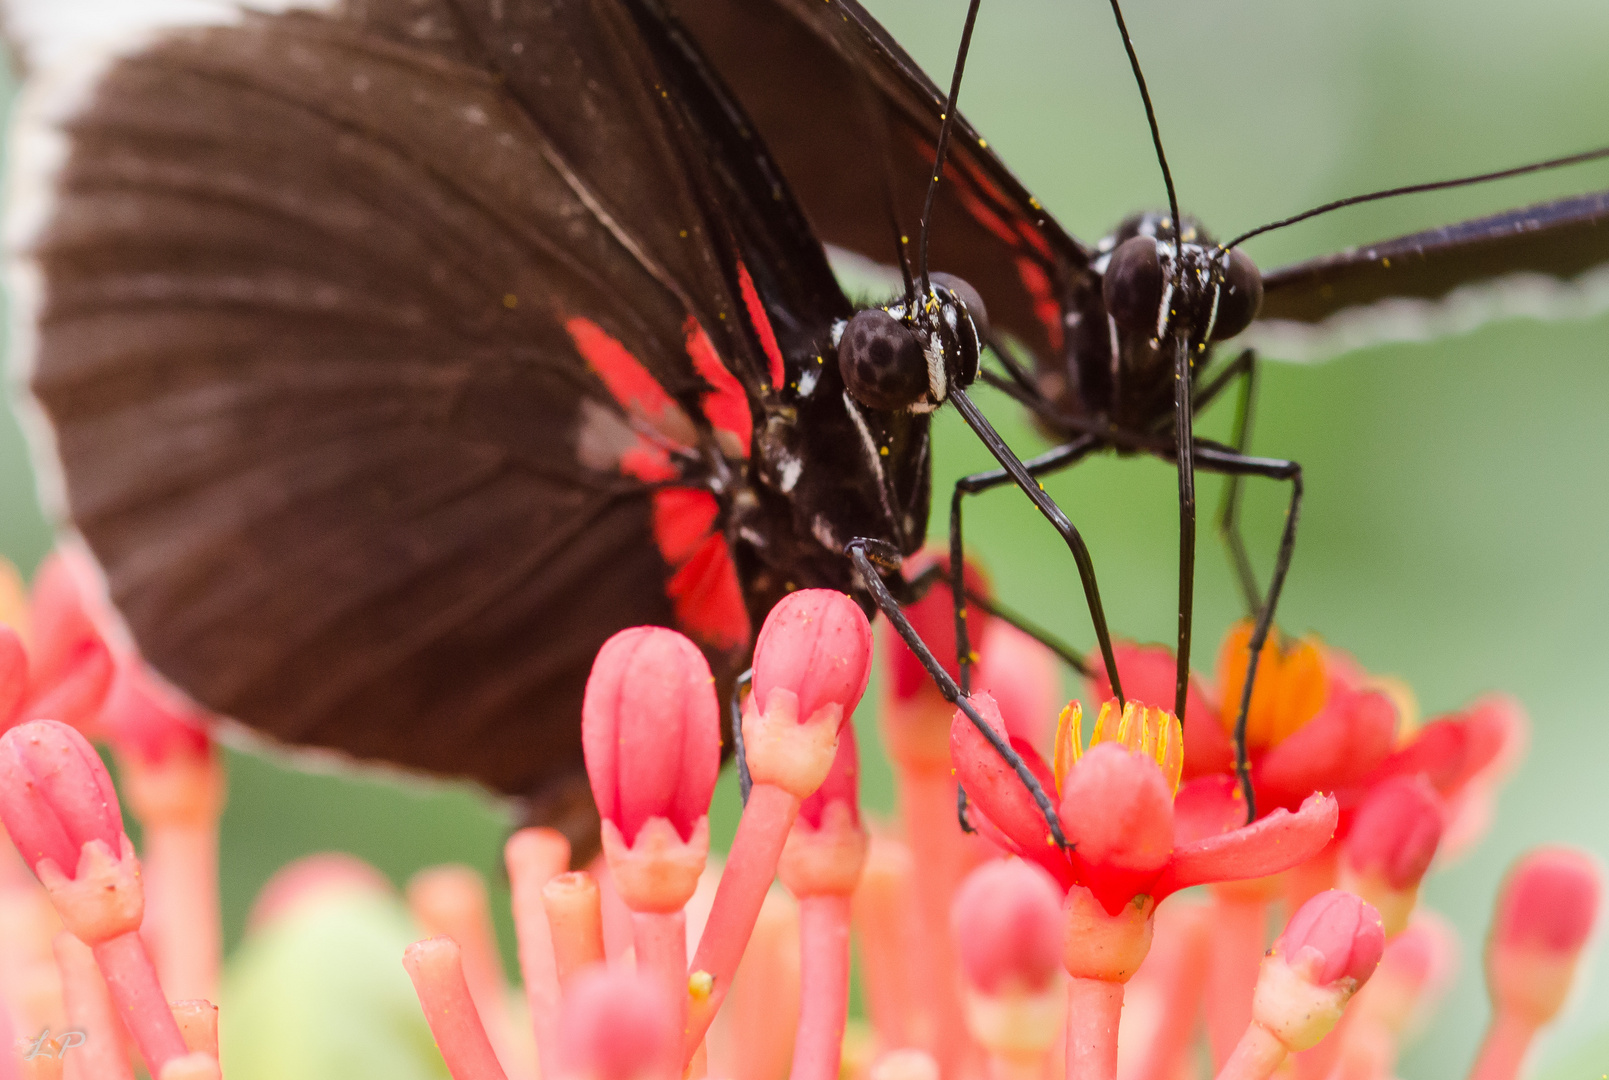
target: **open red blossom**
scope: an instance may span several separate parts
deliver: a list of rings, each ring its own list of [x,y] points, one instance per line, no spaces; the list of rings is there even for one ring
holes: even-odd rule
[[[629,846],[650,817],[668,819],[684,841],[691,838],[696,821],[706,816],[719,768],[720,728],[713,676],[699,648],[683,635],[664,627],[633,627],[615,634],[600,648],[587,683],[582,710],[582,737],[588,775],[600,815],[618,828]]]
[[[160,763],[173,754],[200,757],[209,754],[210,746],[206,716],[192,707],[176,693],[160,685],[141,659],[130,655],[119,664],[111,688],[100,710],[100,728],[120,752],[137,755],[146,763]]]
[[[1480,699],[1466,709],[1434,719],[1419,729],[1408,743],[1381,763],[1376,777],[1422,775],[1442,796],[1455,797],[1471,784],[1489,773],[1506,771],[1521,754],[1529,731],[1524,711],[1516,700],[1496,694]]]
[[[10,727],[27,694],[29,677],[27,654],[20,637],[11,627],[0,625],[0,730]]]
[[[1259,814],[1282,808],[1295,811],[1314,791],[1334,792],[1343,808],[1356,803],[1394,749],[1400,710],[1392,696],[1377,687],[1351,658],[1312,639],[1281,641],[1276,633],[1263,647],[1247,719],[1247,744]],[[1184,727],[1184,780],[1234,772],[1232,733],[1242,697],[1251,626],[1245,622],[1231,629],[1222,646],[1219,661],[1219,692],[1214,698],[1192,677]],[[1174,693],[1174,656],[1166,647],[1123,644],[1116,652],[1126,694],[1131,698],[1172,701]],[[1104,695],[1110,685],[1099,675],[1090,683],[1094,692]]]
[[[69,879],[76,875],[83,846],[94,839],[102,841],[114,857],[120,850],[124,828],[117,797],[109,775],[92,746],[72,727],[53,721],[34,721],[17,726],[0,737],[0,818],[20,854],[37,875],[40,862],[48,858]]]
[[[1060,791],[1059,821],[1066,837],[1076,841],[1076,851],[1066,852],[1054,845],[1041,812],[1018,778],[961,710],[956,710],[951,729],[952,760],[959,780],[974,803],[981,830],[1008,849],[1042,866],[1064,887],[1077,883],[1089,888],[1109,914],[1115,914],[1140,894],[1158,899],[1196,884],[1259,877],[1289,869],[1318,853],[1334,835],[1339,811],[1333,797],[1314,794],[1294,812],[1280,808],[1252,824],[1235,826],[1229,812],[1236,797],[1231,788],[1214,780],[1182,789],[1190,817],[1181,824],[1172,788],[1179,775],[1170,742],[1148,726],[1143,731],[1112,724],[1112,741],[1100,740],[1066,769]],[[1005,732],[998,710],[986,694],[971,699],[981,716],[996,732]],[[1054,782],[1054,775],[1031,746],[1013,743],[1037,777]],[[1178,721],[1159,710],[1144,710],[1151,718],[1164,717],[1176,730]],[[1170,774],[1161,762],[1174,764]]]

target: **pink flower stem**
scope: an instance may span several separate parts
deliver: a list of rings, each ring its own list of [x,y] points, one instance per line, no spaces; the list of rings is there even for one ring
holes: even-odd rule
[[[1123,983],[1077,977],[1068,981],[1068,1016],[1066,1028],[1066,1080],[1112,1080],[1116,1077],[1118,1034],[1124,991]]]
[[[633,912],[633,922],[637,969],[665,987],[669,1001],[675,1003],[678,1014],[684,1014],[687,1006],[687,941],[685,912]]]
[[[1215,888],[1212,909],[1212,942],[1205,1001],[1209,1043],[1214,1067],[1221,1068],[1237,1045],[1251,1020],[1253,996],[1266,943],[1267,900],[1228,896]]]
[[[1506,1011],[1499,1011],[1493,1017],[1485,1037],[1478,1057],[1468,1076],[1468,1080],[1511,1080],[1518,1075],[1537,1029],[1536,1025],[1530,1021]]]
[[[854,894],[852,910],[867,1014],[882,1047],[910,1046],[914,1022],[912,1001],[914,976],[906,959],[913,951],[906,942],[915,939],[907,920],[909,886],[912,875],[912,858],[907,846],[892,840],[873,837],[860,885]]]
[[[148,916],[142,931],[148,936],[161,971],[162,986],[173,999],[216,1000],[222,952],[222,936],[218,889],[218,832],[216,819],[206,824],[163,824],[145,829],[143,862]]]
[[[947,767],[941,771],[914,767],[900,768],[901,817],[913,855],[913,886],[920,948],[912,952],[914,984],[935,1036],[931,1049],[945,1077],[957,1076],[971,1048],[958,977],[959,964],[950,927],[950,908],[966,867],[966,855],[956,815],[956,784]]]
[[[684,1041],[684,1061],[691,1059],[727,993],[775,873],[782,850],[799,809],[800,800],[775,784],[755,783],[745,807],[691,968],[692,974],[705,973],[712,979],[708,995],[691,1001]]]
[[[93,946],[94,957],[105,981],[111,1000],[150,1071],[156,1075],[170,1059],[181,1057],[188,1053],[161,987],[151,958],[137,932],[128,932],[110,938]]]
[[[1266,1028],[1254,1022],[1248,1025],[1225,1063],[1216,1075],[1216,1080],[1264,1080],[1273,1075],[1288,1056],[1287,1048]]]
[[[1140,1063],[1133,1074],[1133,1080],[1170,1080],[1181,1075],[1196,1034],[1196,1021],[1207,979],[1207,963],[1213,930],[1204,916],[1178,928],[1179,938],[1174,944],[1176,951],[1165,971],[1160,1017],[1155,1033],[1143,1052]],[[1153,954],[1151,960],[1154,964],[1158,958]]]
[[[518,960],[537,1047],[539,1067],[544,1064],[551,1074],[554,1068],[559,1002],[559,979],[552,935],[543,896],[544,886],[569,865],[570,845],[563,835],[551,829],[529,828],[516,832],[505,845],[505,863],[509,877],[512,913],[516,932]]]
[[[850,946],[849,941],[850,897],[836,894],[819,894],[800,897],[801,943],[801,1005],[789,1080],[835,1080],[839,1076],[848,1005]]]
[[[451,938],[436,937],[414,943],[405,950],[403,962],[412,980],[431,1031],[453,1080],[507,1080],[482,1023],[464,975],[461,950]]]
[[[61,977],[68,1024],[85,1035],[84,1043],[71,1049],[75,1067],[83,1076],[103,1080],[133,1080],[133,1071],[123,1047],[122,1026],[118,1019],[105,983],[96,965],[93,951],[70,932],[62,931],[55,936],[54,950]]]
[[[606,957],[600,882],[589,873],[582,871],[561,874],[551,879],[542,889],[542,901],[551,933],[551,949],[558,988],[564,987],[575,973],[591,965],[604,962]]]

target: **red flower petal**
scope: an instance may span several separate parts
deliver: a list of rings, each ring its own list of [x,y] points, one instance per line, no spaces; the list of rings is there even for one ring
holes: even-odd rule
[[[1281,808],[1247,826],[1180,846],[1152,892],[1157,899],[1196,884],[1261,877],[1297,866],[1322,850],[1335,833],[1339,814],[1334,796],[1316,794],[1309,797],[1294,814]]]

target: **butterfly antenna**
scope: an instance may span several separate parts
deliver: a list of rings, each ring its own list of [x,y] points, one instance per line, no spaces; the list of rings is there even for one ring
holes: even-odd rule
[[[1175,187],[1163,145],[1153,104],[1144,75],[1123,16],[1118,0],[1110,0],[1110,5],[1126,51],[1144,106],[1158,161],[1162,172],[1167,194],[1169,208],[1176,242],[1182,230]]]
[[[1609,157],[1609,146],[1593,150],[1502,170],[1447,180],[1403,186],[1336,200],[1297,214],[1247,231],[1221,247],[1227,251],[1254,237],[1342,208],[1404,195],[1449,189],[1564,167]]]
[[[919,273],[922,297],[927,297],[931,290],[929,275],[929,241],[931,230],[931,219],[952,129],[957,115],[957,102],[966,60],[975,23],[981,0],[971,0],[968,10],[936,145],[935,160],[920,222],[919,243]]]

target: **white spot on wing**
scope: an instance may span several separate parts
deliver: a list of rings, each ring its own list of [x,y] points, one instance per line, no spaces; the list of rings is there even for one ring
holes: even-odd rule
[[[796,486],[802,471],[802,460],[795,456],[790,456],[783,461],[780,470],[780,490],[784,493],[791,493]]]
[[[1305,363],[1320,362],[1360,348],[1395,342],[1415,342],[1468,333],[1486,323],[1509,318],[1526,317],[1548,320],[1586,318],[1609,310],[1609,264],[1566,281],[1536,273],[1515,274],[1461,287],[1438,300],[1394,298],[1343,310],[1316,324],[1277,320],[1258,320],[1238,339],[1273,358]]]

